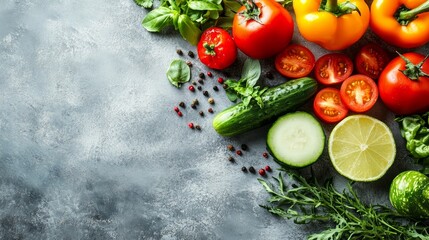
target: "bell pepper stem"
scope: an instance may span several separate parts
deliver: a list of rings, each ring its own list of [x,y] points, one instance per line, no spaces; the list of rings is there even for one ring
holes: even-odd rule
[[[409,9],[404,11],[400,11],[398,16],[397,19],[402,25],[406,25],[417,17],[417,15],[429,11],[429,0],[427,1],[426,1],[417,7],[413,9]]]
[[[337,0],[322,0],[321,3],[319,10],[324,11],[330,12],[331,13],[338,17],[343,16],[341,15],[349,14],[355,11],[360,15],[360,11],[357,6],[349,1],[345,1],[339,4]]]
[[[336,0],[327,0],[326,2],[325,9],[326,11],[331,12],[337,12],[338,8],[338,1]]]

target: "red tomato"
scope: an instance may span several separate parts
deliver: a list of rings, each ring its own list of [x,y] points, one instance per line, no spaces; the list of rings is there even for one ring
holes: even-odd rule
[[[340,53],[329,53],[324,55],[317,60],[315,64],[315,74],[316,78],[319,82],[323,84],[328,85],[336,84],[342,82],[346,79],[352,74],[353,70],[353,63],[351,59],[347,55]]]
[[[390,61],[381,74],[378,83],[379,86],[380,96],[385,105],[393,112],[400,115],[408,115],[425,112],[429,111],[429,77],[425,76],[412,76],[412,74],[406,75],[403,73],[407,73],[406,68],[406,61],[399,56]],[[424,56],[418,53],[404,53],[403,56],[409,60],[413,64],[418,64],[425,60]],[[421,66],[420,71],[425,73],[429,73],[429,62],[425,61]],[[416,78],[414,80],[410,78]],[[414,70],[418,72],[415,68]]]
[[[344,104],[351,110],[355,112],[363,112],[367,111],[374,106],[378,98],[378,89],[376,83],[370,77],[360,74],[356,74],[358,75],[353,75],[348,78],[342,83],[340,91],[341,98]]]
[[[311,72],[314,66],[315,62],[315,58],[313,54],[309,49],[304,46],[297,44],[290,44],[280,53],[276,56],[275,61],[275,66],[278,71],[284,76],[292,78],[298,78],[306,76]]]
[[[229,33],[225,30],[221,28],[215,27],[211,27],[204,31],[201,37],[197,46],[197,50],[200,61],[204,64],[210,68],[222,70],[233,64],[236,59],[237,55],[237,48],[234,41]]]
[[[386,51],[380,46],[373,43],[370,43],[363,46],[358,53],[355,58],[355,66],[358,73],[366,75],[370,77],[376,81],[384,68],[390,60],[388,55]]]
[[[274,0],[255,0],[253,1],[245,1],[245,3],[234,16],[232,28],[232,34],[238,48],[245,54],[254,59],[261,59],[271,57],[275,55],[285,48],[290,43],[294,30],[294,25],[292,17],[287,10]]]
[[[333,88],[329,87],[323,89],[318,92],[314,100],[313,109],[317,117],[326,122],[331,123],[335,123],[340,121],[346,117],[348,113],[348,109],[343,103],[340,96],[340,90]]]

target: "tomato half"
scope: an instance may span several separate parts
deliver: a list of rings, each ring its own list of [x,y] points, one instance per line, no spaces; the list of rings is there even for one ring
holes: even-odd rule
[[[417,65],[423,62],[418,71],[415,69],[411,71],[406,70],[407,62],[399,56],[393,59],[385,68],[381,74],[378,82],[380,94],[380,98],[389,109],[396,114],[403,115],[408,115],[422,113],[429,111],[429,77],[423,76],[424,73],[429,74],[429,60],[425,60],[425,56],[421,54],[413,52],[409,52],[402,55],[412,63],[410,67],[413,68],[412,64]],[[404,74],[409,72],[409,76]],[[418,75],[413,77],[414,74]]]
[[[314,67],[315,71],[315,76],[317,80],[321,83],[326,85],[330,85],[340,83],[346,79],[352,74],[353,70],[353,63],[351,59],[347,55],[340,53],[328,53],[319,58],[316,62]]]
[[[298,78],[306,76],[311,73],[315,63],[315,58],[313,53],[309,49],[304,46],[297,44],[290,44],[280,53],[276,56],[275,61],[275,66],[278,72],[284,76],[292,78]]]
[[[315,97],[313,105],[313,110],[317,117],[326,122],[331,123],[335,123],[340,121],[346,117],[348,113],[348,109],[343,103],[341,99],[340,92],[338,89],[329,87],[323,89],[319,91]]]
[[[376,84],[374,80],[367,76],[360,74],[356,74],[358,75],[353,75],[348,78],[342,83],[340,91],[341,98],[344,104],[351,110],[355,112],[363,112],[367,111],[373,107],[376,102],[378,98],[378,89]]]
[[[197,48],[198,55],[201,62],[210,68],[220,70],[224,69],[233,64],[236,59],[237,55],[237,48],[234,41],[229,33],[225,30],[221,28],[215,27],[211,27],[204,31],[200,38]]]
[[[355,66],[358,73],[368,76],[377,81],[379,77],[384,68],[390,60],[388,55],[386,51],[380,46],[373,43],[370,43],[363,46],[360,50],[355,57]]]
[[[294,30],[294,25],[292,17],[284,7],[275,1],[271,0],[256,0],[252,1],[244,1],[245,3],[236,13],[233,20],[232,30],[232,34],[237,46],[243,53],[252,58],[257,59],[261,59],[271,57],[277,54],[287,46],[291,41]]]

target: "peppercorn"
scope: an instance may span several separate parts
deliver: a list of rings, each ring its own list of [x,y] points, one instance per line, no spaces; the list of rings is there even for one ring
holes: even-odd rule
[[[190,67],[194,66],[193,65],[192,62],[188,61],[185,63]]]
[[[258,172],[261,176],[265,176],[266,173],[264,169],[260,169]]]
[[[203,91],[203,95],[207,97],[209,96],[209,95],[208,91]]]
[[[195,56],[195,55],[192,51],[188,51],[188,56],[192,58],[196,57]]]
[[[267,165],[266,167],[265,165],[265,170],[269,172],[273,171],[272,170],[271,167]]]
[[[209,104],[214,104],[215,102],[213,98],[209,98],[208,101]]]
[[[187,88],[192,92],[196,91],[195,90],[194,86],[191,85]]]
[[[180,107],[185,108],[186,107],[184,102],[180,102],[179,105]]]
[[[228,159],[228,161],[233,162],[236,160],[231,156],[229,156]]]
[[[256,172],[256,171],[253,166],[250,166],[249,168],[249,172],[253,173],[254,175]]]
[[[197,83],[196,81],[192,81],[192,85],[195,85],[196,87]]]
[[[247,168],[244,166],[240,169],[244,172],[247,172]]]
[[[213,77],[213,76],[212,72],[208,71],[207,74],[207,76],[212,77]]]
[[[200,111],[199,114],[201,117],[204,117],[204,112],[202,111]]]
[[[178,111],[177,114],[180,118],[181,117],[183,116],[182,112]]]
[[[227,89],[228,87],[228,85],[227,84],[223,84],[223,89]]]
[[[178,55],[182,56],[183,55],[183,51],[181,49],[177,49],[176,52]]]
[[[262,154],[264,158],[268,158],[269,156],[267,152],[265,152]]]
[[[196,109],[196,105],[193,103],[191,103],[191,108]]]
[[[201,131],[201,126],[200,125],[196,125],[195,128],[200,131]]]
[[[214,85],[216,86],[213,86],[213,90],[216,91],[220,90],[219,89],[218,86]]]
[[[269,72],[266,72],[265,76],[269,79],[274,79],[274,76],[272,72],[271,71],[267,71]]]
[[[246,144],[242,144],[241,147],[242,150],[244,151],[248,150],[248,146]]]
[[[188,127],[192,129],[194,129],[194,125],[191,121],[189,124],[188,122]]]
[[[203,79],[199,79],[198,82],[198,83],[203,84],[204,84],[204,83]]]
[[[201,73],[200,71],[199,76],[201,79],[205,79],[205,75],[202,71]]]
[[[228,150],[230,151],[234,151],[235,149],[233,145],[229,144],[227,147]]]
[[[211,113],[215,112],[214,111],[212,108],[208,108],[208,112]]]
[[[236,153],[237,155],[242,156],[242,151],[241,150],[237,150]]]
[[[219,77],[217,81],[219,82],[217,83],[223,84],[224,83],[224,79],[221,77]]]
[[[176,106],[175,105],[174,110],[175,112],[179,112],[180,111],[178,107]]]
[[[200,92],[202,89],[202,87],[201,86],[197,86],[197,88]]]

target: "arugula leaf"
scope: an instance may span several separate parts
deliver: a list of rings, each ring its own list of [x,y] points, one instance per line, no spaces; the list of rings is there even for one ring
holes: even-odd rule
[[[158,32],[162,30],[165,27],[173,24],[173,18],[177,13],[177,12],[166,7],[160,7],[155,9],[149,12],[145,17],[142,22],[143,27],[148,31],[151,32]]]
[[[172,61],[168,70],[167,71],[167,77],[171,84],[172,84],[178,88],[180,88],[182,83],[186,83],[186,82],[190,81],[191,74],[190,67],[186,64],[185,60],[177,59]]]
[[[153,0],[134,0],[135,3],[140,6],[146,8],[152,8],[153,4]]]

